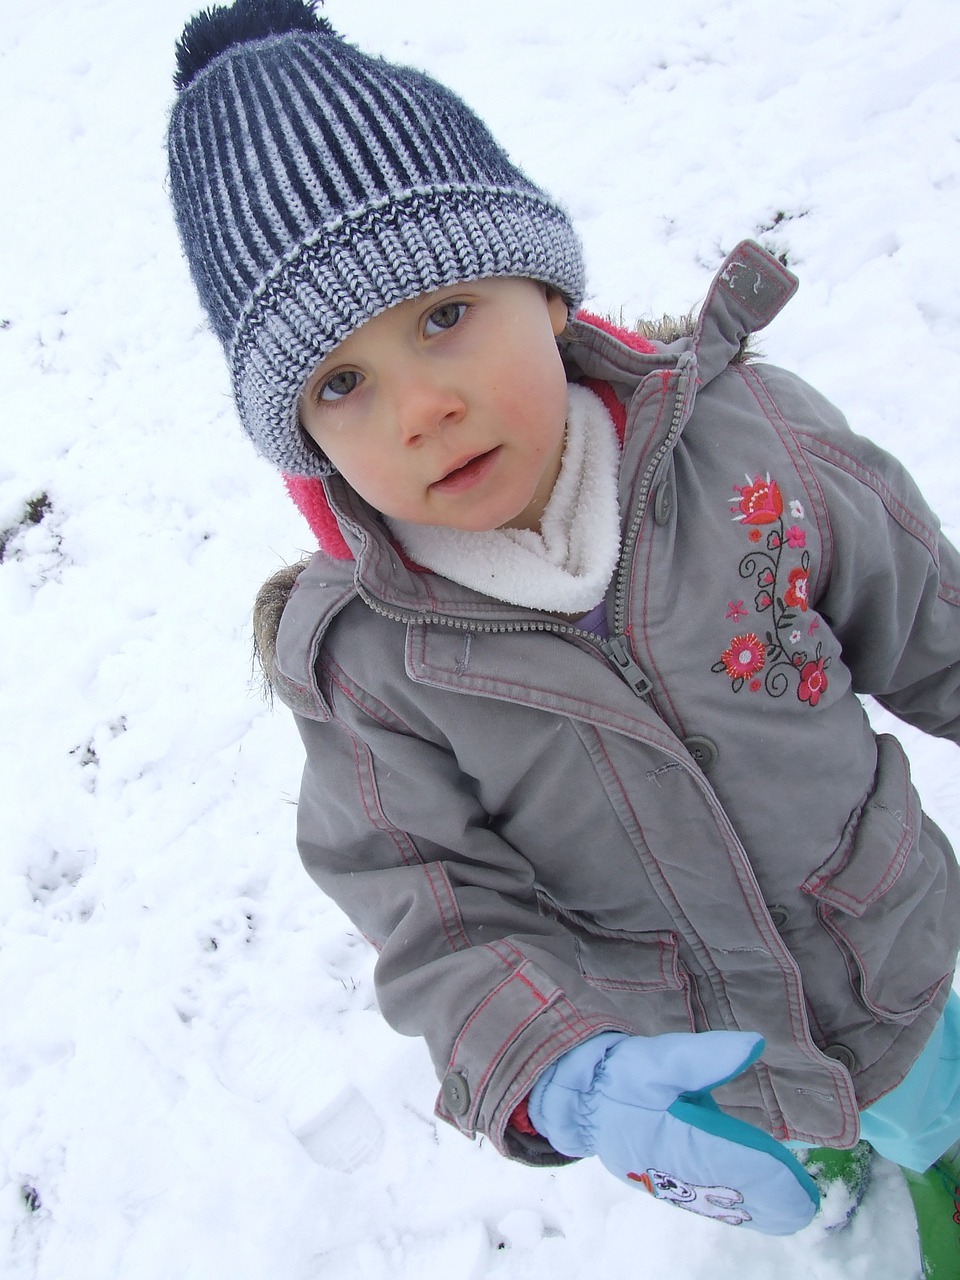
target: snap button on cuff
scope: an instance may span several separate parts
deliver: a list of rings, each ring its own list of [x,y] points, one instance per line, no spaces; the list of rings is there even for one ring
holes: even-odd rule
[[[462,1116],[468,1111],[470,1104],[470,1096],[468,1084],[464,1076],[459,1073],[450,1073],[444,1079],[441,1086],[441,1096],[447,1108],[453,1115]]]
[[[717,760],[718,752],[716,745],[706,737],[694,735],[684,739],[683,744],[694,760],[704,773],[709,772]]]

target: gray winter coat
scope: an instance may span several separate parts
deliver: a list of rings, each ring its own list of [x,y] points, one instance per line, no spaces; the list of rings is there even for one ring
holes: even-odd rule
[[[608,594],[609,642],[551,616],[506,605],[406,564],[375,514],[335,475],[325,488],[354,561],[318,553],[296,582],[277,633],[275,688],[295,713],[306,749],[298,838],[306,869],[378,949],[377,990],[383,1014],[400,1033],[425,1036],[442,1082],[437,1113],[469,1135],[484,1131],[504,1153],[536,1164],[564,1158],[507,1123],[541,1071],[567,1049],[604,1028],[649,1034],[722,1028],[759,1031],[767,1038],[762,1063],[716,1093],[723,1107],[780,1137],[846,1148],[858,1138],[858,1111],[898,1084],[923,1046],[947,999],[960,936],[957,863],[945,837],[922,812],[896,739],[873,735],[857,693],[870,693],[903,720],[960,743],[960,559],[901,466],[850,430],[836,409],[790,373],[736,359],[746,335],[766,324],[794,291],[795,279],[757,246],[746,242],[723,264],[693,335],[644,353],[590,323],[575,322],[561,342],[570,379],[599,379],[626,410],[621,483],[623,557]]]

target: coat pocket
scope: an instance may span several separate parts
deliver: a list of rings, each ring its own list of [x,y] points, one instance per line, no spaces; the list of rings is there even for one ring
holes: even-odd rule
[[[873,790],[861,808],[851,817],[839,846],[800,888],[817,900],[820,920],[844,953],[853,986],[867,1009],[884,1022],[909,1022],[930,1003],[954,970],[958,909],[956,863],[948,846],[935,838],[933,824],[925,824],[903,749],[891,735],[878,737],[878,762]]]
[[[652,931],[611,936],[575,934],[581,974],[588,984],[607,993],[642,1034],[651,1034],[670,1031],[693,1031],[697,1029],[694,1011],[697,1001],[691,977],[679,960],[677,935],[669,931]]]

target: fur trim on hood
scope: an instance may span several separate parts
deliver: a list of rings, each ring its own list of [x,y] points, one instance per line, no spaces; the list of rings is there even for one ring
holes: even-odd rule
[[[253,608],[253,641],[255,665],[260,669],[265,697],[272,702],[273,690],[275,682],[276,640],[281,616],[298,577],[311,561],[309,556],[296,563],[287,565],[271,575],[258,591]]]

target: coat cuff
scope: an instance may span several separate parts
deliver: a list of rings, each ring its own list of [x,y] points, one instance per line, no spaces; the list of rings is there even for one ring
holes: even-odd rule
[[[599,992],[596,1009],[577,1009],[548,973],[503,941],[493,946],[511,953],[500,957],[510,965],[508,975],[492,990],[468,1018],[454,1044],[436,1105],[436,1114],[471,1138],[484,1132],[502,1154],[532,1165],[569,1163],[569,1158],[555,1151],[543,1136],[509,1123],[543,1071],[569,1049],[603,1031],[635,1031],[605,1007]]]

